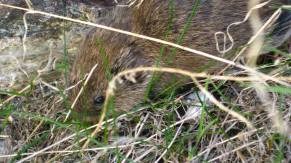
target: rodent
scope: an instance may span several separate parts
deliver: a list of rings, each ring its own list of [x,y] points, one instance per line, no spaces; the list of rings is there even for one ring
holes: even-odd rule
[[[217,51],[214,37],[214,33],[220,31],[225,31],[228,25],[234,22],[243,20],[247,12],[247,0],[202,0],[195,11],[194,6],[197,1],[191,0],[146,0],[138,6],[129,8],[115,7],[113,16],[102,22],[106,25],[169,41],[176,43],[211,54],[230,59],[234,57],[235,52],[242,46],[246,44],[253,33],[248,22],[232,27],[230,31],[235,43],[231,51],[223,56]],[[94,65],[99,64],[90,79],[76,105],[75,110],[81,119],[90,122],[96,122],[105,98],[105,93],[110,76],[127,69],[142,66],[154,66],[159,58],[159,65],[162,66],[179,68],[195,72],[205,71],[209,73],[215,73],[222,69],[225,65],[219,62],[194,54],[189,53],[185,51],[176,49],[173,56],[173,48],[149,41],[102,29],[94,28],[88,32],[81,46],[72,69],[70,77],[70,82],[75,83],[84,78],[84,75],[89,72]],[[120,111],[128,111],[134,106],[144,100],[146,88],[151,79],[151,73],[136,74],[137,83],[126,81],[118,84],[115,93],[115,110]],[[154,94],[162,90],[158,88],[166,85],[174,76],[171,74],[162,74],[159,81],[153,89]],[[275,10],[270,6],[266,6],[260,13],[263,18],[268,16]],[[183,38],[181,42],[178,41],[190,15],[196,12],[189,22],[188,30],[183,34]],[[69,96],[73,102],[82,85],[79,85],[77,88],[73,89]],[[275,2],[281,3],[284,1],[276,1]],[[161,47],[163,51],[161,58]]]

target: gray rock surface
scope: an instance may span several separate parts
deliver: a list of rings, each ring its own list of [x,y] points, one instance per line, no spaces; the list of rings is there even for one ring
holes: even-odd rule
[[[25,49],[23,45],[25,30],[23,18],[25,12],[24,11],[12,9],[4,7],[0,7],[0,89],[8,89],[21,87],[22,82],[27,80],[39,70],[44,68],[51,52],[49,46],[50,42],[52,42],[56,45],[52,50],[53,57],[59,59],[64,57],[64,49],[67,49],[69,53],[69,57],[73,57],[84,33],[90,27],[58,19],[37,14],[27,14],[26,19],[28,27],[25,43]],[[45,0],[41,1],[37,0],[31,0],[31,6],[33,9],[55,14],[93,22],[98,22],[98,18],[104,16],[113,4],[111,1],[84,1],[75,1],[55,0],[57,1]],[[24,0],[0,0],[0,3],[13,5],[26,8],[28,7]]]

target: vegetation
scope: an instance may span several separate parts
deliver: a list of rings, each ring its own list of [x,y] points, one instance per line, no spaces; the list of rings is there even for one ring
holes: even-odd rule
[[[42,75],[38,75],[27,82],[23,90],[0,90],[0,104],[1,130],[3,137],[3,141],[9,141],[13,149],[6,153],[0,155],[1,159],[12,162],[28,160],[38,162],[93,160],[108,162],[189,162],[193,161],[204,162],[285,162],[291,161],[291,134],[288,128],[291,122],[290,53],[290,43],[286,43],[280,47],[268,47],[272,51],[259,57],[257,64],[257,70],[290,85],[284,85],[268,80],[262,91],[260,81],[250,73],[241,69],[228,75],[234,78],[218,80],[210,75],[199,81],[200,85],[217,99],[218,104],[201,89],[194,80],[190,89],[177,88],[175,84],[171,85],[154,101],[149,101],[142,103],[126,113],[117,113],[111,110],[115,106],[113,101],[109,99],[107,112],[99,113],[105,115],[105,119],[95,125],[85,124],[77,119],[65,119],[70,111],[76,114],[71,108],[72,102],[67,99],[68,89],[73,89],[69,84],[68,77],[72,63],[67,47],[66,30],[63,34],[64,43],[63,56],[56,63],[55,70],[59,74],[51,77],[55,80],[48,82],[41,80]],[[237,113],[253,126],[252,129],[244,120],[225,110],[221,105]],[[187,30],[187,23],[176,43],[180,45]],[[113,82],[118,79],[118,75],[114,77],[108,72],[108,78]],[[189,15],[189,19],[195,15],[198,6],[193,6],[193,12]],[[108,98],[115,95],[112,88],[108,88]],[[97,47],[103,44],[96,39]],[[83,145],[89,139],[88,147]],[[172,53],[175,54],[176,47],[173,47]],[[153,78],[153,83],[157,82],[158,78]],[[161,46],[161,57],[163,53],[163,46]],[[169,22],[169,30],[171,30],[171,22]],[[167,37],[167,31],[165,31],[165,41]],[[104,57],[104,61],[108,62],[108,58]],[[105,50],[100,48],[101,54]],[[171,18],[174,13],[169,13]],[[94,137],[90,136],[95,132]],[[175,73],[180,73],[177,69]]]

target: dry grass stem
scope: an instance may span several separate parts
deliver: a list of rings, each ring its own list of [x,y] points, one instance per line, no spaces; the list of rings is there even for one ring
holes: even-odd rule
[[[220,102],[208,91],[196,80],[198,79],[193,78],[192,79],[195,84],[200,90],[200,91],[204,93],[208,99],[223,111],[224,111],[229,114],[236,118],[242,122],[244,122],[250,129],[254,129],[254,127],[251,122],[244,117],[238,113],[232,110],[231,110],[225,106]]]
[[[258,141],[254,141],[249,143],[248,143],[241,146],[232,150],[232,151],[227,152],[221,155],[210,160],[209,161],[209,162],[213,162],[219,159],[232,153],[238,151],[251,145],[260,142]]]
[[[28,157],[26,157],[19,161],[23,162],[32,158],[38,155],[42,154],[46,151],[64,142],[73,138],[78,135],[76,132],[75,134],[71,134],[71,135],[64,138],[44,148],[40,150],[30,154],[28,154]],[[139,108],[141,109],[124,114],[121,115],[117,118],[122,118],[127,116],[127,115],[136,113],[145,109],[147,108]],[[91,129],[97,128],[96,127],[100,124],[96,124],[94,125],[89,127],[85,129],[83,129],[77,133],[82,133]],[[110,119],[106,121],[104,121],[101,125],[101,126],[105,124],[113,121],[115,119]],[[84,140],[86,140],[85,138]],[[115,145],[114,147],[116,147]]]
[[[27,49],[26,42],[28,30],[27,17],[26,19],[27,15],[27,14],[31,13],[29,11],[27,12],[23,15],[23,21],[25,30],[23,36],[22,42],[23,50],[22,61],[24,61],[27,53]]]
[[[88,82],[92,75],[95,69],[97,68],[98,64],[94,64],[96,65],[94,66],[93,67],[90,71],[84,83],[75,99],[70,108],[70,109],[67,114],[64,121],[67,121],[68,117],[69,118],[71,111],[75,106],[79,98],[83,92],[85,87],[88,83]]]
[[[181,128],[183,125],[183,124],[182,122],[175,134],[169,145],[168,145],[166,149],[155,162],[156,163],[158,163],[164,156],[167,152],[168,150],[173,144],[180,132]]]
[[[262,128],[258,129],[256,129],[242,133],[237,134],[237,135],[230,138],[222,141],[218,143],[216,143],[212,145],[211,145],[205,150],[197,154],[196,156],[191,159],[194,160],[201,156],[207,152],[208,152],[213,148],[228,142],[235,139],[242,137],[250,136],[251,135],[258,131],[264,129]]]
[[[2,109],[2,105],[3,106],[8,103],[15,98],[19,96],[16,95],[12,95],[14,96],[11,96],[1,103],[0,104],[0,109]],[[19,93],[20,94],[26,91],[31,88],[31,85],[29,85],[27,86],[17,93]]]

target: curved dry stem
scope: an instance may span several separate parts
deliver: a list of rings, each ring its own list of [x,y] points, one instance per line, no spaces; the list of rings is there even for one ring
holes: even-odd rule
[[[207,98],[218,107],[223,111],[231,115],[247,125],[250,129],[255,129],[251,122],[246,119],[245,117],[238,113],[234,111],[229,109],[229,108],[225,106],[220,102],[208,91],[198,82],[196,78],[192,78],[193,81],[197,86],[200,90],[200,91],[204,93]]]
[[[224,32],[220,31],[215,33],[215,36],[216,48],[219,53],[223,54],[229,51],[233,48],[234,42],[234,40],[231,34],[230,35],[230,30],[232,26],[236,26],[246,22],[250,18],[252,13],[256,10],[263,7],[269,3],[270,1],[271,0],[264,2],[260,4],[258,4],[250,8],[244,19],[241,21],[235,22],[228,25],[226,31],[226,35]],[[219,34],[223,35],[224,39],[223,50],[220,50],[219,45],[218,38],[217,38]],[[227,36],[230,42],[230,44],[228,48],[226,50],[226,36]],[[257,35],[254,35],[250,40],[247,45],[254,41],[252,39],[257,37]],[[266,23],[266,27],[268,24],[270,23]]]
[[[199,83],[196,79],[198,77],[214,77],[211,79],[220,79],[225,80],[226,78],[235,80],[234,79],[236,78],[229,77],[223,76],[225,77],[219,76],[206,75],[205,73],[194,73],[189,71],[173,68],[167,68],[147,67],[138,67],[140,68],[136,68],[123,71],[114,76],[110,82],[106,92],[106,98],[102,112],[101,116],[95,130],[92,132],[91,137],[92,137],[97,134],[100,130],[108,108],[109,102],[110,97],[114,95],[114,90],[116,89],[116,85],[115,83],[123,76],[134,73],[146,71],[157,72],[163,72],[179,74],[191,77],[193,81],[206,96],[217,106],[222,110],[228,113],[234,117],[245,123],[248,127],[252,129],[254,128],[252,124],[245,118],[236,112],[233,111],[229,109],[222,104],[213,97],[215,96],[212,95],[204,88]],[[89,138],[83,146],[83,149],[87,147],[90,141]],[[256,80],[259,81],[261,80]]]

